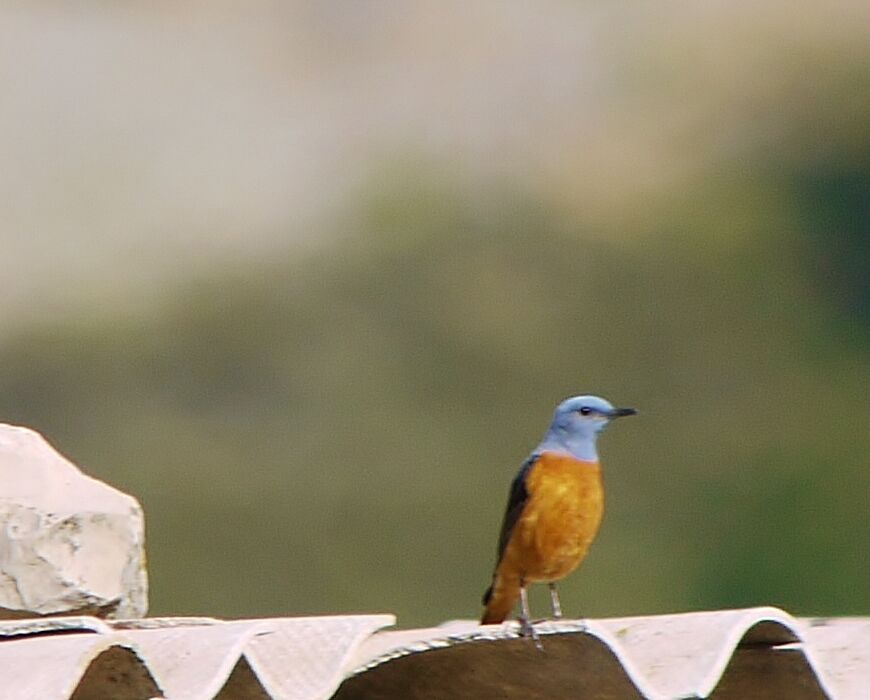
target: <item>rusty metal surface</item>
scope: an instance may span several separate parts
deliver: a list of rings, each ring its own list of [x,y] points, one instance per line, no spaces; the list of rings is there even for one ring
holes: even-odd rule
[[[2,698],[112,698],[193,700],[240,698],[293,700],[456,697],[545,698],[555,697],[676,699],[681,698],[768,698],[857,700],[870,697],[870,618],[799,619],[775,608],[763,608],[610,619],[553,621],[537,624],[544,651],[520,636],[515,622],[483,627],[471,621],[456,621],[428,629],[385,630],[395,622],[391,615],[340,616],[223,621],[210,618],[161,618],[115,622],[90,618],[46,618],[0,622],[0,677],[4,678]]]

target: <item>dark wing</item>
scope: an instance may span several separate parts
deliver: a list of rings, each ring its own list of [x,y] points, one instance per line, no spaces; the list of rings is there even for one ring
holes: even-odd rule
[[[538,454],[532,454],[525,462],[511,484],[508,501],[498,542],[498,554],[496,562],[496,570],[501,560],[516,524],[523,510],[528,499],[528,492],[526,486],[526,482],[528,475],[538,458]],[[483,604],[487,606],[492,594],[492,586],[490,586],[483,595]]]
[[[515,525],[521,514],[528,499],[528,493],[526,487],[526,482],[528,475],[538,458],[538,454],[533,454],[525,462],[511,484],[508,501],[498,542],[498,553],[496,565],[500,562],[509,541]]]

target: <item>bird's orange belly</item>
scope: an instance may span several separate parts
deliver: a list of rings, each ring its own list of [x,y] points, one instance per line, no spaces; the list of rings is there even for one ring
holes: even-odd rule
[[[600,470],[597,464],[581,462],[566,456],[545,454],[541,456],[527,482],[529,501],[516,525],[502,562],[505,572],[510,571],[527,582],[551,582],[565,577],[581,563],[597,533],[603,515],[604,495]]]

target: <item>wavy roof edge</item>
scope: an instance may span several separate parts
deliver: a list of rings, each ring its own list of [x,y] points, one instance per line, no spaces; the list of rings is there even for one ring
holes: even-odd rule
[[[870,618],[796,618],[773,606],[744,609],[602,619],[547,621],[536,625],[544,651],[520,636],[516,622],[485,626],[462,619],[425,629],[385,630],[396,621],[392,615],[368,615],[222,620],[211,618],[157,618],[111,621],[87,617],[43,618],[0,622],[0,668],[5,698],[70,698],[74,693],[117,696],[123,682],[124,697],[162,697],[195,700],[218,697],[232,690],[233,696],[301,700],[372,698],[412,692],[420,698],[461,690],[465,697],[484,697],[496,687],[504,697],[526,697],[531,692],[582,692],[666,700],[691,697],[748,697],[752,689],[785,693],[795,699],[828,697],[837,700],[866,699],[870,681]]]

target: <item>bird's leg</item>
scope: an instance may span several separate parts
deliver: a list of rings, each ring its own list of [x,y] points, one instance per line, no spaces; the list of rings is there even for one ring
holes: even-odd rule
[[[520,587],[521,606],[520,631],[522,636],[530,637],[534,641],[536,648],[540,651],[544,651],[538,634],[531,621],[529,604],[526,586],[523,580]]]
[[[550,593],[553,619],[562,619],[562,611],[560,601],[555,582],[551,582],[548,584]]]
[[[524,632],[529,631],[527,626],[530,626],[531,622],[527,590],[524,582],[521,582],[520,588],[521,610],[520,622]]]

